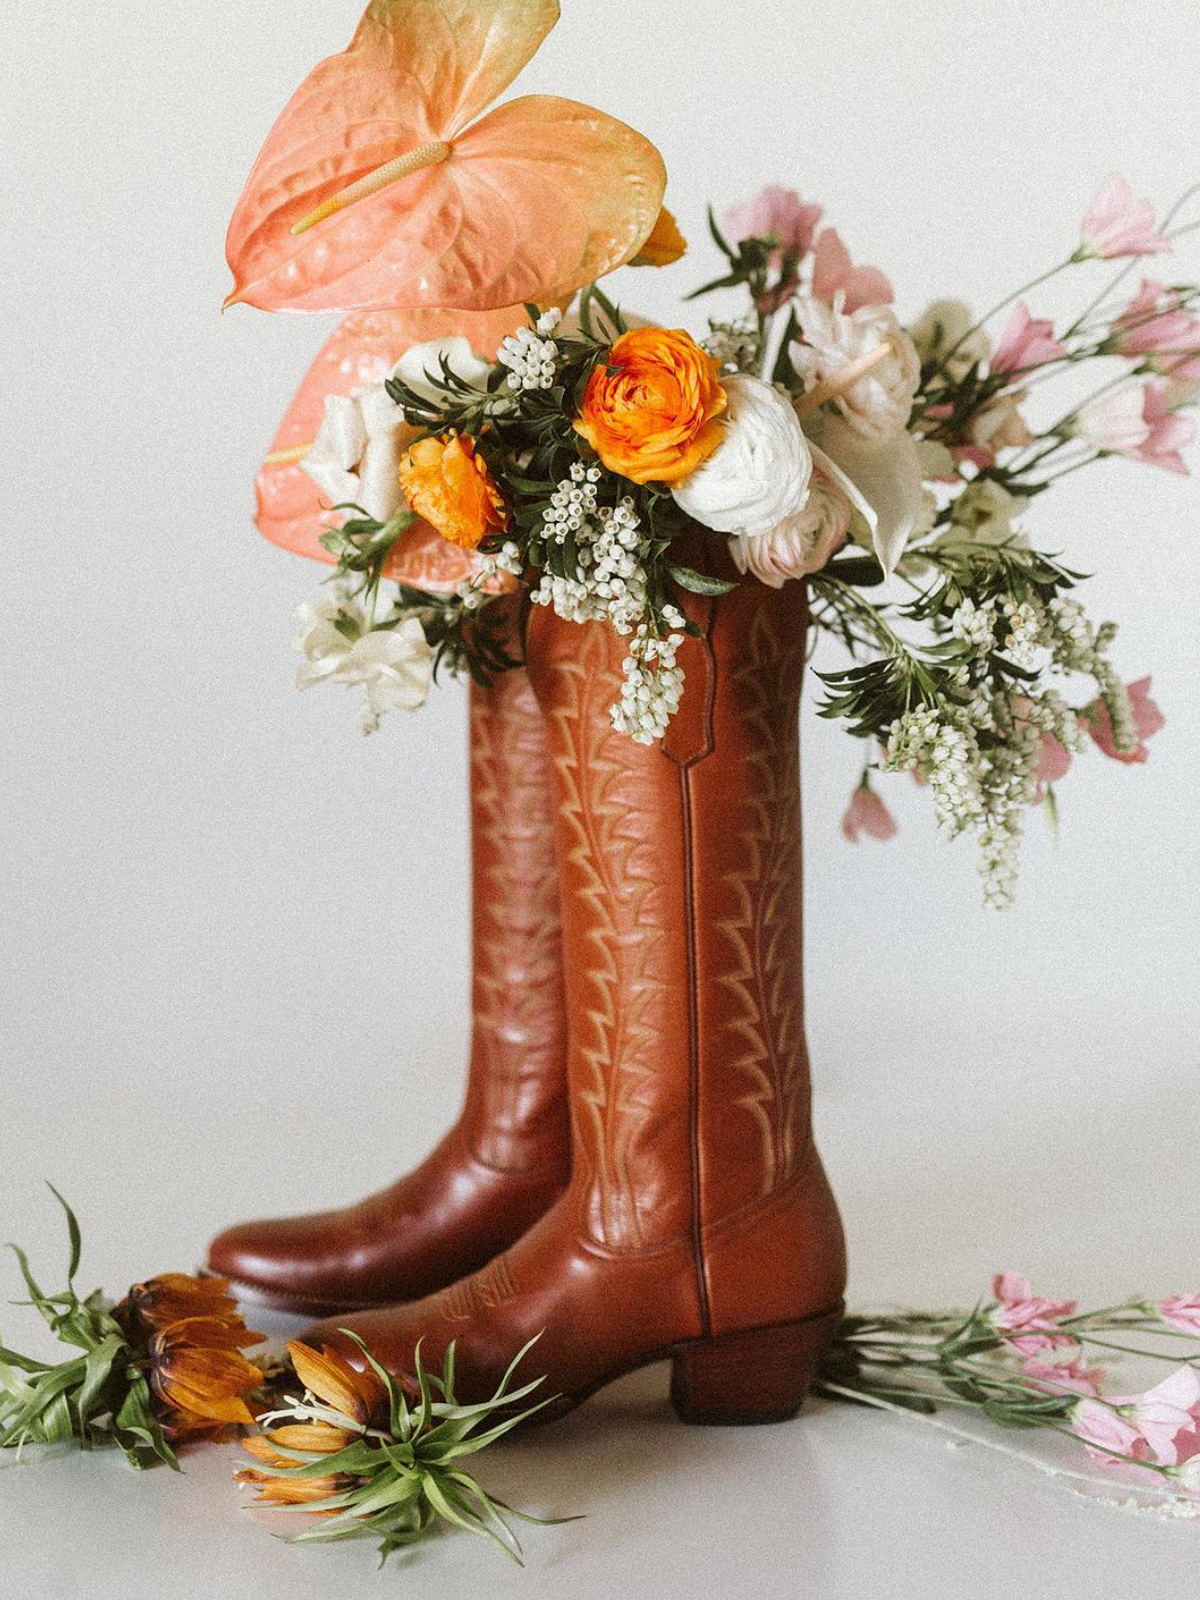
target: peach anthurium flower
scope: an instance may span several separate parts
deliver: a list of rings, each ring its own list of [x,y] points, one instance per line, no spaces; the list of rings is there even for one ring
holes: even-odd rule
[[[378,385],[413,347],[435,340],[459,337],[477,354],[492,358],[504,338],[529,319],[521,306],[485,313],[432,311],[356,312],[345,318],[319,352],[284,415],[256,481],[257,506],[256,525],[268,540],[297,554],[331,564],[334,558],[318,543],[323,533],[342,524],[347,513],[336,511],[302,464],[321,428],[328,398],[360,395]],[[478,574],[478,560],[469,552],[448,544],[428,523],[418,522],[400,536],[389,559],[384,576],[433,593],[451,593]],[[511,587],[513,580],[502,573],[485,585],[490,591]],[[416,431],[403,424],[396,442],[405,447]],[[397,505],[400,498],[398,480],[393,481]]]
[[[228,300],[271,310],[320,311],[424,306],[485,310],[527,302],[566,304],[573,290],[631,260],[656,225],[666,185],[659,152],[639,133],[594,108],[553,96],[525,96],[479,116],[525,66],[559,17],[558,0],[371,0],[348,49],[320,63],[295,93],[266,140],[231,219],[226,252],[236,284]]]

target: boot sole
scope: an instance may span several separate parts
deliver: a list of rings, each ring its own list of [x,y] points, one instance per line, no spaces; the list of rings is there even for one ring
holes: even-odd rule
[[[325,1317],[348,1314],[359,1311],[382,1309],[390,1305],[401,1303],[394,1299],[352,1302],[339,1302],[285,1293],[234,1278],[228,1278],[230,1293],[241,1303],[301,1316]],[[221,1276],[206,1266],[199,1269],[197,1275],[205,1278]]]

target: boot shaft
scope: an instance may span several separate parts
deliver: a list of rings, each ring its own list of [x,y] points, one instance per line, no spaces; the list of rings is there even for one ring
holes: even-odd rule
[[[530,617],[527,648],[530,675],[545,716],[558,802],[557,831],[564,914],[563,948],[569,1017],[574,1181],[585,1236],[608,1250],[647,1250],[691,1239],[701,1257],[710,1234],[736,1238],[739,1224],[803,1179],[823,1186],[810,1138],[808,1065],[803,1026],[798,716],[808,620],[802,588],[744,584],[720,599],[688,597],[689,616],[701,631],[678,652],[687,679],[682,704],[662,744],[642,747],[612,728],[608,710],[617,697],[625,646],[604,624],[571,625],[540,609]]]
[[[502,1171],[558,1171],[565,1182],[569,1168],[569,1133],[566,1103],[566,1020],[562,970],[561,923],[553,824],[553,799],[544,721],[524,668],[499,674],[487,687],[472,681],[469,695],[472,878],[473,1018],[471,1061],[463,1126],[475,1157]]]

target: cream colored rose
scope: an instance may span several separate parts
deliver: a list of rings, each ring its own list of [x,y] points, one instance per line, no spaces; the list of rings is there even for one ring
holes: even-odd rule
[[[315,482],[329,506],[356,505],[377,521],[387,522],[401,506],[401,493],[397,476],[403,445],[414,433],[380,383],[355,396],[327,395],[322,425],[301,466]]]
[[[818,571],[825,566],[844,541],[850,525],[851,507],[846,494],[825,472],[819,470],[814,473],[803,508],[765,534],[736,536],[731,541],[731,553],[740,572],[750,573],[771,587],[778,588],[785,582]]]
[[[467,385],[483,390],[491,369],[491,364],[475,354],[466,338],[461,335],[421,342],[410,347],[394,366],[391,375],[421,397],[437,403],[444,402],[448,397],[446,389],[441,386],[443,360],[454,375]]]
[[[812,298],[797,301],[796,313],[802,337],[788,348],[795,370],[809,389],[821,383],[837,384],[851,369],[865,362],[886,343],[888,351],[857,376],[848,379],[832,401],[850,427],[871,443],[884,442],[907,427],[920,379],[920,361],[910,336],[903,329],[889,306],[865,306],[850,314]]]
[[[790,399],[761,378],[736,373],[722,379],[728,405],[720,420],[722,440],[706,460],[670,489],[680,508],[705,527],[735,535],[766,535],[803,507],[812,471],[812,455]]]

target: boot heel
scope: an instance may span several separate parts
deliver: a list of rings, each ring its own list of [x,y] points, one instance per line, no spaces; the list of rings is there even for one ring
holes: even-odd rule
[[[815,1379],[820,1355],[836,1333],[844,1316],[842,1305],[828,1312],[799,1321],[715,1336],[681,1345],[673,1356],[671,1402],[677,1416],[686,1423],[704,1425],[742,1425],[785,1421],[795,1416]]]

